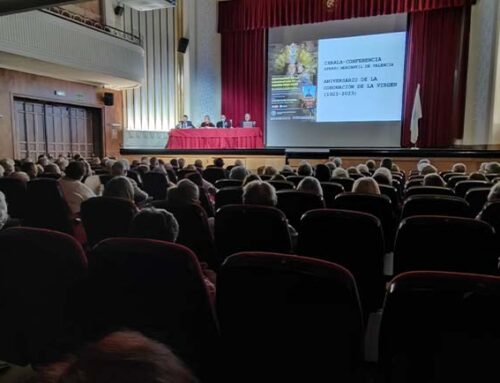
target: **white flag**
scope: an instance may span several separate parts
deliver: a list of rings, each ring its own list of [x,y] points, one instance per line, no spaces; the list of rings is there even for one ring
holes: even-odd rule
[[[412,113],[411,124],[410,128],[411,136],[410,140],[412,144],[416,145],[418,140],[419,132],[419,121],[423,116],[422,111],[422,107],[420,93],[420,84],[418,84],[416,91]]]

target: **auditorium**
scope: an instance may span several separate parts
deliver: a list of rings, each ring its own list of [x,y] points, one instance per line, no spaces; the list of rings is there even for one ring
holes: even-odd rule
[[[267,383],[320,382],[343,383],[487,383],[500,381],[500,61],[500,0],[0,0],[0,383]]]

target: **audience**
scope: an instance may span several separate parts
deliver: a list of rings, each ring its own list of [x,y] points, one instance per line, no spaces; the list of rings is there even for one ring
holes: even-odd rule
[[[374,173],[373,178],[380,184],[385,185],[392,186],[392,175],[391,171],[387,168],[383,167],[377,169]]]
[[[376,169],[376,162],[374,160],[370,159],[366,161],[366,165],[370,172],[374,172]]]
[[[471,180],[488,181],[488,179],[484,174],[484,173],[477,171],[479,172],[473,172],[469,175],[468,179]]]
[[[280,181],[285,182],[287,181],[286,177],[281,174],[277,174],[271,177],[271,181]]]
[[[195,159],[194,166],[199,170],[203,170],[204,166],[203,165],[203,161],[199,159],[197,159],[196,161]]]
[[[111,197],[124,199],[134,203],[134,189],[131,181],[127,177],[121,176],[116,176],[107,182],[104,188],[103,196],[107,197]]]
[[[248,174],[248,173],[247,169],[242,166],[236,166],[232,168],[229,175],[229,178],[235,180],[239,180],[243,181]]]
[[[303,163],[298,167],[297,172],[298,176],[302,176],[306,177],[314,175],[313,174],[313,170],[312,166],[308,163],[307,162]]]
[[[114,177],[126,177],[128,168],[126,161],[120,160],[114,163],[111,168],[111,175]],[[140,189],[135,180],[128,178],[128,179],[132,185],[133,189],[134,196],[133,200],[137,203],[141,203],[147,200],[149,196],[146,192]]]
[[[243,182],[242,186],[245,186],[251,182],[256,181],[261,181],[261,179],[259,175],[254,174],[250,174],[246,176]]]
[[[277,174],[278,174],[278,170],[272,166],[266,166],[264,169],[263,175],[268,176],[273,176]]]
[[[426,164],[422,166],[420,171],[421,175],[425,175],[424,176],[428,174],[438,173],[437,168],[434,166],[430,164]]]
[[[179,225],[175,217],[170,213],[163,209],[149,208],[145,208],[136,214],[132,222],[130,232],[132,237],[140,238],[144,238],[172,242],[176,242],[179,232]]]
[[[91,198],[96,196],[92,190],[81,182],[82,179],[85,173],[85,165],[80,161],[73,161],[65,168],[65,176],[58,181],[62,190],[64,197],[67,202],[71,212],[76,215],[80,213],[80,207],[81,203]]]
[[[365,164],[359,164],[356,168],[358,172],[359,173],[366,176],[371,176],[371,173],[369,167]]]
[[[302,179],[297,188],[297,190],[301,192],[310,193],[318,196],[322,198],[323,200],[323,191],[320,183],[319,180],[313,177],[304,177],[306,178]]]
[[[350,178],[348,172],[344,169],[340,167],[337,167],[337,168],[333,170],[332,175],[333,178]]]
[[[321,182],[329,182],[331,178],[331,173],[332,173],[330,169],[327,165],[322,164],[318,164],[316,167],[315,172],[315,177]]]
[[[0,165],[3,167],[4,171],[4,176],[8,176],[14,172],[15,170],[15,163],[14,161],[10,159],[5,158],[1,160],[0,161]]]
[[[436,173],[432,173],[426,175],[423,180],[423,186],[443,187],[447,186],[444,180],[441,176]]]
[[[325,165],[329,168],[332,173],[337,167],[334,162],[328,161],[330,162],[326,162]]]
[[[429,159],[421,159],[417,164],[417,169],[420,173],[421,172],[423,167],[431,164]]]
[[[3,166],[1,164],[0,166],[0,179],[2,176],[3,178],[5,174],[5,170]]]
[[[453,165],[451,171],[455,173],[466,173],[467,171],[467,167],[465,164],[461,163],[457,163]]]
[[[383,158],[385,159],[382,159],[380,164],[380,168],[385,168],[389,170],[390,171],[392,171],[392,167],[393,163],[392,159],[388,158]]]
[[[284,165],[281,172],[284,173],[289,174],[293,174],[294,172],[293,168],[292,167],[288,165]]]
[[[0,230],[4,227],[7,222],[9,218],[8,212],[8,208],[6,200],[4,193],[0,191]]]
[[[500,174],[500,163],[496,162],[490,162],[492,163],[488,163],[485,168],[487,174]]]
[[[332,161],[335,165],[337,168],[342,167],[342,159],[338,157],[337,157],[332,160]]]
[[[36,164],[30,161],[24,161],[21,166],[21,170],[26,173],[29,177],[30,179],[34,179],[37,177],[39,170]]]
[[[177,185],[168,189],[167,198],[168,204],[171,206],[182,206],[195,203],[199,203],[200,192],[198,187],[195,183],[188,179],[184,179],[179,181]]]
[[[500,182],[498,182],[491,188],[490,193],[489,193],[487,198],[488,202],[499,201],[500,199]]]
[[[220,167],[220,168],[224,167],[224,162],[222,158],[215,158],[213,162],[215,167]]]
[[[243,203],[250,205],[258,205],[275,207],[277,204],[277,199],[276,190],[269,183],[260,181],[253,181],[248,184],[244,187],[243,194]]]
[[[78,353],[48,367],[44,368],[40,371],[38,381],[42,383],[165,383],[197,383],[196,379],[180,360],[164,345],[152,340],[137,332],[123,331],[109,334],[97,342],[86,346]]]
[[[363,177],[356,180],[353,185],[352,191],[353,193],[374,194],[380,195],[381,194],[379,186],[377,182],[373,178],[369,177]]]
[[[347,168],[347,171],[350,177],[352,175],[356,176],[361,175],[357,168],[357,167],[352,166],[352,167]]]
[[[59,167],[54,163],[50,163],[46,165],[44,169],[44,174],[59,175],[63,174],[62,173]]]

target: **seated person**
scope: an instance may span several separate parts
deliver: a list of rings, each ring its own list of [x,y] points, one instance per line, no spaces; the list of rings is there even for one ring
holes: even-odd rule
[[[226,115],[222,114],[221,116],[221,120],[217,122],[216,127],[219,128],[232,128],[232,120],[227,120]]]
[[[131,237],[151,239],[170,242],[176,242],[179,232],[179,225],[175,217],[170,213],[163,209],[145,208],[138,213],[134,218],[131,225],[130,233]]]
[[[194,126],[190,120],[189,120],[187,115],[183,115],[182,119],[176,126],[177,129],[183,129],[194,128]]]
[[[313,169],[312,167],[309,163],[305,162],[304,162],[298,167],[297,172],[298,176],[308,177],[313,175]]]
[[[457,163],[453,165],[451,171],[455,173],[464,173],[464,175],[467,171],[467,167],[465,164],[461,163]]]
[[[323,198],[323,191],[320,183],[318,179],[309,176],[301,180],[297,187],[297,190],[301,192],[310,193],[319,196],[322,200]]]
[[[66,200],[71,211],[75,215],[80,213],[80,207],[81,203],[97,195],[87,186],[82,183],[81,181],[86,171],[84,162],[78,161],[73,161],[65,168],[65,176],[58,180],[61,187],[65,200]]]
[[[111,175],[114,177],[122,176],[125,177],[127,176],[128,165],[126,161],[122,160],[118,160],[112,165],[111,170]],[[128,178],[133,187],[134,193],[134,201],[137,203],[142,203],[148,199],[148,194],[139,188],[135,180]]]
[[[353,193],[372,194],[380,195],[381,194],[379,186],[377,182],[373,178],[369,177],[363,177],[358,179],[354,182],[352,191]]]
[[[106,183],[103,194],[103,196],[107,197],[111,197],[125,199],[133,203],[134,203],[134,189],[131,182],[129,178],[122,176],[116,176]]]
[[[244,117],[244,119],[241,123],[241,127],[244,128],[251,128],[256,126],[256,122],[252,120],[250,113],[246,113]]]
[[[439,175],[435,173],[430,173],[425,176],[423,180],[423,186],[441,187],[445,187],[447,185],[446,184],[443,178]]]
[[[239,180],[243,181],[245,178],[249,173],[245,167],[241,166],[236,166],[232,168],[229,175],[229,178],[235,180]]]
[[[483,173],[479,172],[474,172],[469,175],[468,179],[471,180],[488,181],[488,179]]]
[[[215,127],[215,126],[211,121],[209,116],[207,115],[204,116],[204,120],[201,124],[200,127],[202,128],[206,128]]]
[[[373,178],[380,184],[382,184],[390,186],[392,185],[392,174],[390,170],[386,168],[380,168],[375,171]]]
[[[200,192],[197,185],[189,179],[184,179],[179,181],[177,185],[168,189],[167,195],[167,199],[169,206],[175,207],[187,205],[192,204],[198,204],[201,202],[199,200]]]

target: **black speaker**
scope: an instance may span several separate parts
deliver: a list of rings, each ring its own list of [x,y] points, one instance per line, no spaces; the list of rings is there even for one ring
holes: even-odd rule
[[[112,93],[104,93],[104,105],[107,106],[113,106],[114,104],[114,94]]]
[[[182,53],[186,53],[188,47],[189,41],[189,39],[185,38],[180,38],[178,44],[178,52]]]
[[[122,5],[118,5],[114,8],[114,12],[116,16],[122,16],[124,12],[124,6]]]

